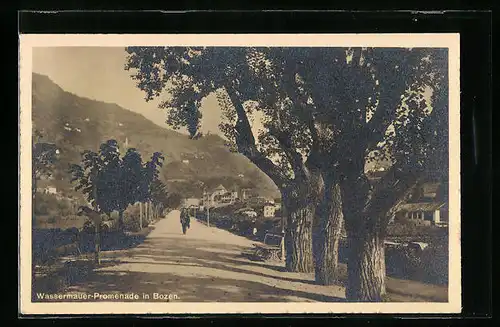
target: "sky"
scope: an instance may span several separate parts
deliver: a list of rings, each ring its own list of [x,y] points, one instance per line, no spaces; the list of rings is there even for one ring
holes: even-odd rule
[[[156,99],[149,102],[145,102],[145,93],[137,88],[135,82],[130,76],[134,72],[124,70],[127,52],[121,47],[48,47],[44,48],[33,48],[33,72],[46,75],[63,89],[79,96],[106,102],[117,104],[124,108],[141,114],[161,127],[171,128],[165,123],[166,117],[165,111],[158,108],[160,100]],[[219,134],[218,125],[220,121],[220,110],[215,96],[210,96],[202,104],[203,119],[202,124],[202,132],[207,133]]]

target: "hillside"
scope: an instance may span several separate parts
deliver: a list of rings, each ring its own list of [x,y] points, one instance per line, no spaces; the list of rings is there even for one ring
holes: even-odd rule
[[[55,143],[59,147],[61,159],[55,176],[59,185],[68,181],[67,168],[70,163],[78,163],[81,157],[80,153],[87,149],[96,150],[100,144],[109,139],[116,139],[122,148],[127,141],[129,147],[137,147],[144,159],[148,159],[157,150],[165,155],[165,163],[162,173],[162,179],[166,180],[173,190],[185,190],[182,192],[195,193],[185,195],[199,195],[201,189],[197,181],[201,181],[210,188],[222,183],[227,187],[241,186],[246,187],[255,187],[262,196],[279,196],[277,189],[270,179],[253,165],[247,158],[239,154],[232,153],[225,147],[223,139],[216,135],[209,135],[197,140],[191,140],[185,135],[159,126],[139,114],[123,108],[115,104],[111,104],[80,97],[65,91],[44,75],[33,74],[32,108],[33,128],[41,131],[46,141]]]

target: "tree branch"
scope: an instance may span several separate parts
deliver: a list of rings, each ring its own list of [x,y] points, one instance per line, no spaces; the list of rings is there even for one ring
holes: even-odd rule
[[[288,60],[285,65],[283,73],[284,81],[284,86],[286,94],[290,99],[294,106],[302,109],[306,114],[305,123],[311,134],[312,142],[310,152],[305,164],[304,168],[312,164],[317,166],[317,158],[320,147],[319,142],[319,138],[313,115],[312,105],[308,104],[304,96],[300,94],[295,78],[295,71],[292,67],[293,63]],[[302,158],[299,159],[302,165]]]
[[[356,47],[354,48],[353,49],[353,53],[351,61],[353,64],[353,66],[358,67],[360,66],[360,62],[362,50],[360,47]]]
[[[364,134],[367,138],[367,148],[371,149],[379,142],[383,139],[386,131],[396,118],[397,111],[402,102],[402,97],[410,84],[410,81],[415,78],[415,72],[411,71],[412,67],[414,61],[419,59],[419,53],[401,54],[397,62],[399,67],[390,65],[386,62],[378,63],[377,76],[378,76],[379,102],[376,110],[369,122],[365,126]],[[379,78],[383,76],[386,78]]]
[[[309,172],[302,159],[302,156],[297,151],[293,149],[293,146],[291,138],[289,134],[274,127],[269,127],[269,134],[273,136],[278,142],[281,148],[289,160],[293,170],[296,178],[306,178],[309,176]]]
[[[389,170],[375,186],[371,193],[372,195],[369,202],[365,205],[364,212],[368,219],[375,219],[374,223],[385,226],[398,209],[399,205],[408,200],[415,188],[421,184],[423,180],[423,176],[417,172],[418,173],[401,173],[394,164]]]
[[[367,149],[372,150],[374,146],[383,140],[386,131],[396,118],[396,114],[398,107],[401,102],[401,94],[403,94],[405,88],[401,86],[399,88],[387,85],[387,88],[381,88],[382,90],[379,97],[379,103],[373,115],[370,120],[365,126],[363,133],[366,138]]]
[[[275,184],[280,188],[284,186],[288,181],[288,180],[279,167],[275,165],[272,161],[261,153],[257,148],[248,118],[242,103],[238,95],[231,85],[225,87],[231,101],[237,113],[237,122],[235,126],[235,138],[238,151],[245,156],[272,179]]]

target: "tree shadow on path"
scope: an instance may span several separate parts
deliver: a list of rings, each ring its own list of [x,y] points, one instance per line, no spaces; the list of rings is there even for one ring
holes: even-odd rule
[[[312,281],[292,273],[283,273],[265,267],[253,266],[235,259],[245,250],[245,246],[230,245],[193,239],[148,239],[141,246],[129,251],[126,255],[107,262],[107,266],[95,270],[83,280],[74,282],[68,290],[73,291],[92,293],[118,292],[123,293],[129,292],[149,294],[151,300],[154,293],[176,294],[180,301],[239,302],[308,302],[312,301],[333,302],[343,301],[343,297],[334,295],[343,292],[336,289],[332,292],[325,286],[311,285]]]

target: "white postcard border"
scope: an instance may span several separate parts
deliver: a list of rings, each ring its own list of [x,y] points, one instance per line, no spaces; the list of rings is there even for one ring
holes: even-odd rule
[[[119,34],[20,34],[20,41],[20,211],[19,225],[20,234],[19,253],[20,313],[25,314],[184,314],[224,313],[407,313],[459,313],[461,309],[461,257],[460,234],[460,129],[459,34],[451,33],[437,34],[184,34],[157,35]],[[309,46],[413,47],[440,47],[449,49],[449,168],[449,283],[448,302],[442,303],[269,303],[262,302],[250,303],[199,303],[171,302],[167,303],[147,302],[120,303],[116,302],[56,303],[37,303],[31,301],[31,208],[32,204],[31,191],[31,138],[32,132],[31,109],[32,47],[82,46],[95,47],[155,46],[153,45],[192,46]]]

